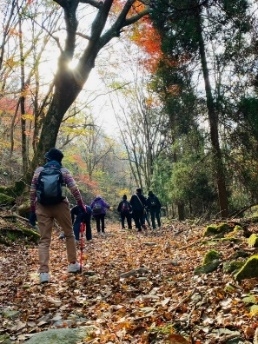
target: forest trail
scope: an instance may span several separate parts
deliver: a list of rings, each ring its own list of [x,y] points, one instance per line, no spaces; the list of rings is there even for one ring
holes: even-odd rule
[[[118,224],[107,223],[106,237],[98,237],[93,221],[93,242],[86,242],[84,253],[82,274],[68,274],[65,245],[63,240],[58,239],[59,232],[54,230],[51,249],[51,283],[40,285],[38,281],[38,258],[37,247],[16,245],[9,247],[1,247],[0,260],[1,285],[0,292],[0,335],[8,335],[11,339],[11,343],[24,343],[34,333],[53,328],[75,327],[92,325],[95,329],[85,343],[147,343],[227,343],[230,338],[238,337],[247,343],[252,343],[254,331],[258,324],[257,317],[250,316],[248,309],[242,300],[242,295],[255,288],[257,280],[250,280],[238,286],[229,274],[224,274],[221,269],[206,275],[195,275],[194,270],[202,261],[204,255],[209,247],[202,243],[203,228],[179,223],[165,226],[158,231],[148,230],[140,234],[135,231],[121,230]],[[236,247],[226,242],[219,242],[211,248],[219,250],[225,259],[235,252]],[[225,291],[225,286],[229,283],[235,287],[229,293]],[[13,311],[14,316],[6,316],[7,311]]]

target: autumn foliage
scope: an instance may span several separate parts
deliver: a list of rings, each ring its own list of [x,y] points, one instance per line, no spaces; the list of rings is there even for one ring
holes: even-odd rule
[[[145,53],[145,57],[142,62],[145,67],[151,72],[155,71],[158,63],[162,56],[161,47],[161,43],[160,36],[156,29],[153,26],[150,17],[146,15],[146,16],[136,23],[130,28],[129,37],[133,42],[142,48]],[[136,15],[144,10],[146,6],[140,1],[136,1],[133,5],[128,14],[128,18],[129,17]],[[125,2],[124,0],[118,0],[114,2],[113,9],[114,12],[117,12],[121,9]]]

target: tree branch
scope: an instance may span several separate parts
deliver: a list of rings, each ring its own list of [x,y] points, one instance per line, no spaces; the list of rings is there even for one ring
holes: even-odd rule
[[[84,3],[89,4],[96,8],[100,8],[99,9],[102,7],[103,3],[103,1],[87,0],[79,0],[80,3]]]

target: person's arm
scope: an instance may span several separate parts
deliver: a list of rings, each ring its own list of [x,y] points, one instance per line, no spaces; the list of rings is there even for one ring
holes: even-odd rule
[[[37,186],[39,174],[40,172],[43,168],[41,167],[37,169],[36,169],[34,173],[30,187],[30,208],[29,221],[32,226],[34,226],[36,225],[36,221],[37,219],[35,211],[36,211],[36,203],[37,195],[36,190],[37,192]]]
[[[34,173],[30,187],[30,211],[31,211],[35,212],[36,196],[36,191],[37,187],[38,179],[40,173],[43,168],[44,167],[40,167],[36,169]]]
[[[102,199],[102,204],[104,208],[109,209],[110,207],[110,205]]]

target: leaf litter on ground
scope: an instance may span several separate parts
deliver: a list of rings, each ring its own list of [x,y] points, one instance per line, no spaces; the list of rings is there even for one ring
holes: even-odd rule
[[[191,343],[195,344],[216,343],[226,343],[233,338],[238,338],[244,343],[251,343],[258,323],[257,315],[250,315],[250,309],[243,301],[242,295],[247,295],[258,286],[257,279],[247,280],[241,284],[237,284],[230,274],[225,274],[221,267],[209,274],[195,275],[194,270],[202,261],[205,254],[209,248],[204,242],[202,235],[204,228],[181,223],[177,227],[168,225],[157,231],[149,230],[140,234],[135,231],[121,230],[117,224],[110,224],[105,237],[98,237],[93,230],[93,243],[86,243],[83,253],[83,268],[81,274],[68,274],[65,244],[64,240],[58,240],[58,232],[53,232],[50,266],[51,270],[51,282],[40,286],[38,279],[38,255],[37,246],[14,244],[9,247],[1,246],[0,261],[1,285],[0,292],[0,339],[5,336],[15,343],[23,343],[34,333],[56,328],[74,328],[82,326],[94,326],[85,343],[138,343]],[[235,252],[236,247],[224,241],[217,241],[211,248],[219,250],[225,260]],[[228,292],[224,287],[228,284],[236,286]]]

